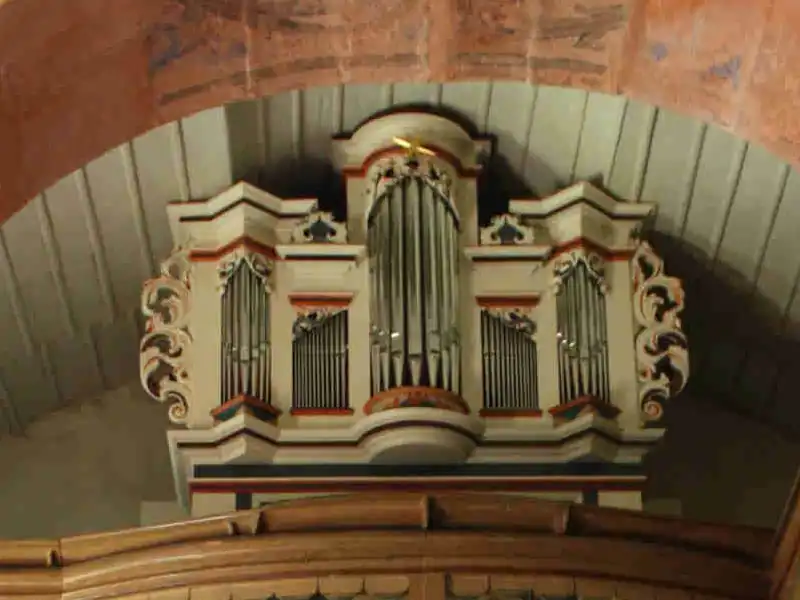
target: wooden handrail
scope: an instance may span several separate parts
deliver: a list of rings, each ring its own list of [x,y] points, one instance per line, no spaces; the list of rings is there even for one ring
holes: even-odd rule
[[[168,525],[48,540],[0,543],[0,597],[37,595],[74,600],[91,600],[198,586],[260,584],[266,590],[290,580],[319,581],[330,576],[358,578],[377,573],[401,578],[416,573],[434,572],[494,578],[496,588],[499,576],[566,578],[573,585],[637,585],[664,591],[680,590],[729,598],[766,599],[769,592],[773,534],[769,530],[697,523],[614,510],[492,494],[406,494],[381,495],[361,494],[289,502],[263,508]]]

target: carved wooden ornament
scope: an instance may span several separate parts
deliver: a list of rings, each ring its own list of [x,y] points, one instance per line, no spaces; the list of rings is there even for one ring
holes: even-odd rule
[[[680,392],[686,385],[689,375],[689,364],[687,339],[681,328],[680,315],[684,308],[684,292],[680,279],[665,275],[663,261],[647,242],[641,242],[633,258],[633,313],[639,329],[635,339],[636,356],[639,384],[639,397],[643,420],[647,423],[656,423],[663,417],[666,400]]]
[[[147,393],[157,401],[169,403],[169,419],[176,424],[185,424],[188,416],[188,399],[191,393],[191,383],[188,366],[189,354],[192,342],[188,327],[191,264],[188,248],[179,248],[161,265],[161,275],[145,283],[141,298],[141,309],[146,319],[146,332],[140,344],[140,380]]]

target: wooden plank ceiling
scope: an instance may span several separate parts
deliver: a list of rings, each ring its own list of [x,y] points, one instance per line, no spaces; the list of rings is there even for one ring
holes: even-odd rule
[[[494,166],[502,184],[492,192],[496,209],[499,198],[530,193],[545,195],[576,179],[594,178],[620,198],[660,204],[654,239],[673,273],[686,278],[689,308],[686,320],[694,366],[689,393],[771,424],[791,435],[800,435],[800,412],[793,401],[793,374],[800,366],[800,354],[795,348],[800,309],[797,288],[800,253],[800,175],[765,150],[704,123],[620,97],[509,82],[481,83],[340,86],[297,91],[204,112],[152,131],[103,155],[43,192],[0,229],[0,432],[20,432],[39,415],[138,378],[138,302],[141,285],[171,248],[164,206],[170,200],[206,197],[259,170],[259,180],[270,192],[302,195],[328,193],[327,164],[330,135],[347,130],[379,110],[410,103],[438,105],[462,113],[479,131],[496,135],[500,159]]]

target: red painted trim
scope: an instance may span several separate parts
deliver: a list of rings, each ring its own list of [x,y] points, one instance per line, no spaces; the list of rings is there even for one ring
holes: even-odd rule
[[[473,256],[468,259],[475,263],[516,263],[545,262],[551,258],[551,254],[548,254],[541,257],[542,258],[528,256],[488,255]]]
[[[210,412],[211,416],[215,417],[219,414],[235,406],[247,406],[252,405],[258,409],[269,413],[277,417],[283,413],[278,408],[253,397],[246,395],[238,395],[212,410]]]
[[[542,416],[543,412],[537,409],[518,409],[514,410],[498,409],[489,409],[485,408],[480,410],[479,415],[485,418],[516,418],[521,417],[538,418]]]
[[[346,178],[355,177],[353,178],[365,177],[370,166],[379,160],[388,156],[397,155],[408,155],[410,150],[397,146],[392,146],[375,151],[367,156],[360,167],[346,167],[342,172]],[[431,150],[437,158],[444,160],[453,166],[461,178],[475,178],[480,174],[481,168],[465,168],[459,159],[449,152],[435,145],[425,142],[425,148]]]
[[[168,201],[168,205],[199,205],[204,204],[216,198],[219,194],[217,196],[213,196],[209,198],[180,200],[172,200]],[[309,201],[318,202],[318,198],[310,197],[284,198],[279,198],[276,196],[281,202],[307,202]],[[230,186],[231,188],[243,183],[248,183],[243,180],[239,180]],[[270,193],[258,186],[250,184],[247,184],[263,192]]]
[[[197,262],[211,262],[216,261],[240,247],[244,247],[251,251],[259,253],[273,260],[280,260],[273,247],[261,243],[247,236],[243,236],[216,249],[210,250],[191,250],[189,256],[190,260]]]
[[[283,260],[288,262],[291,261],[331,261],[329,262],[338,261],[355,261],[355,255],[343,255],[321,254],[317,254],[315,255],[293,255],[284,257]]]
[[[415,396],[427,396],[440,399],[445,402],[452,402],[459,408],[459,412],[466,414],[470,414],[470,408],[463,399],[458,395],[448,391],[425,386],[403,386],[389,389],[372,396],[365,405],[363,410],[364,414],[369,415],[373,413],[375,406],[389,399],[404,395]],[[406,407],[397,407],[398,410]]]
[[[566,252],[580,248],[585,248],[600,254],[606,261],[617,261],[630,260],[635,253],[635,249],[617,250],[612,250],[583,237],[577,237],[552,248],[549,254],[541,259],[533,258],[529,256],[489,255],[483,255],[470,257],[473,262],[537,262],[546,260],[548,261]],[[483,245],[481,246],[471,246],[474,248],[513,248],[516,246],[502,246],[504,245],[490,246]]]
[[[577,406],[593,406],[602,411],[606,411],[610,414],[617,415],[622,411],[620,409],[612,404],[603,402],[599,399],[593,396],[585,395],[567,403],[550,408],[548,412],[553,416],[558,416],[562,413],[567,411]]]
[[[598,253],[606,260],[610,261],[625,260],[630,260],[633,256],[636,250],[612,250],[586,238],[578,237],[554,248],[550,258],[554,258],[564,253],[575,249],[582,248]]]
[[[475,300],[480,307],[489,308],[522,307],[536,307],[540,301],[540,295],[536,295],[504,296],[476,296]]]
[[[292,408],[290,410],[290,414],[296,416],[347,416],[355,414],[353,408]]]
[[[353,294],[347,293],[309,294],[304,294],[290,294],[288,298],[291,305],[296,308],[346,307],[350,305],[353,298]]]

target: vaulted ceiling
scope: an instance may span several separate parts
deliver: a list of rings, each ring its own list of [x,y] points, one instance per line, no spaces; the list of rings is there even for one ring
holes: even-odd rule
[[[693,373],[688,394],[767,422],[790,435],[800,434],[800,411],[794,404],[793,374],[800,365],[796,339],[800,316],[797,288],[800,268],[800,178],[797,172],[764,149],[697,120],[625,98],[584,91],[507,82],[352,85],[306,89],[212,109],[160,127],[104,154],[44,191],[0,228],[0,410],[4,429],[16,433],[43,413],[136,379],[138,371],[138,303],[140,286],[172,248],[164,207],[169,200],[209,197],[239,178],[250,178],[274,193],[293,196],[320,195],[324,204],[335,205],[336,193],[328,160],[331,135],[348,130],[377,111],[408,104],[431,106],[460,114],[480,132],[496,135],[496,158],[489,167],[493,184],[486,188],[487,206],[499,211],[510,196],[546,195],[576,179],[593,179],[622,200],[655,202],[660,206],[652,236],[671,272],[685,278],[688,297],[686,327],[690,337]]]

